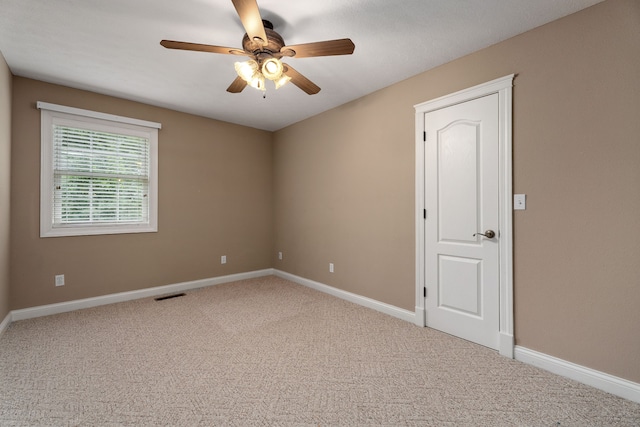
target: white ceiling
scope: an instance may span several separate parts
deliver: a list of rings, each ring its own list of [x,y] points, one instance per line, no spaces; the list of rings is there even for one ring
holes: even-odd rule
[[[249,87],[239,94],[229,94],[226,89],[236,76],[233,63],[243,57],[164,49],[158,42],[167,39],[240,48],[244,30],[230,0],[0,0],[0,49],[13,74],[133,100],[261,129],[275,130],[345,103],[442,64],[600,2],[594,0],[258,0],[263,19],[269,19],[288,45],[349,37],[356,45],[354,54],[349,56],[289,59],[291,65],[323,89],[310,97],[291,83],[277,91],[270,85],[264,100],[261,92]]]

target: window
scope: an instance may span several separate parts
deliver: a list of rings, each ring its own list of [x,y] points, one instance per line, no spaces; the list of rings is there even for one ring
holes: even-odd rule
[[[41,237],[150,232],[157,232],[157,139],[161,124],[51,104],[38,102],[37,106],[41,111]]]

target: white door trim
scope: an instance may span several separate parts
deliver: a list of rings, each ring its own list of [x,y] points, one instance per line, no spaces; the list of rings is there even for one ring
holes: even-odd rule
[[[414,106],[416,113],[415,125],[416,169],[415,181],[416,197],[416,322],[418,326],[426,326],[424,290],[425,284],[425,241],[424,237],[425,227],[424,211],[425,207],[425,155],[424,132],[425,128],[424,117],[426,113],[495,93],[499,95],[499,118],[500,122],[499,139],[499,223],[500,227],[499,234],[500,266],[499,273],[500,317],[499,330],[499,353],[510,358],[514,358],[513,279],[513,233],[512,214],[513,210],[512,167],[512,92],[514,73],[507,76],[435,99]]]

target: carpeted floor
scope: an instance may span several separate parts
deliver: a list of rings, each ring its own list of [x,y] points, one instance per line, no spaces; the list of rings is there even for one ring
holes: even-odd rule
[[[419,425],[448,426],[640,426],[640,405],[498,355],[495,351],[373,311],[272,276],[187,292],[183,297],[156,302],[151,298],[12,323],[0,339],[0,426],[292,426],[330,426],[334,425],[381,426]]]

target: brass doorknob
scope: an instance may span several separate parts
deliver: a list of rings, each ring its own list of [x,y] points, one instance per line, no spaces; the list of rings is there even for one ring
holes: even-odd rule
[[[492,230],[486,230],[485,233],[479,233],[481,232],[476,233],[473,235],[474,237],[478,235],[484,236],[486,238],[491,239],[495,237],[496,235],[496,233]]]

